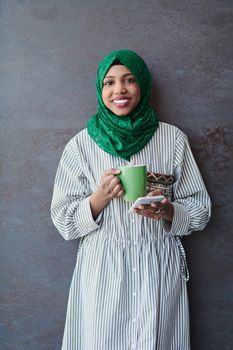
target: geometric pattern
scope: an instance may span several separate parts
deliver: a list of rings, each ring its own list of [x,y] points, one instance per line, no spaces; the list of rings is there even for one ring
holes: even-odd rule
[[[154,191],[158,189],[162,190],[164,196],[170,200],[171,202],[172,200],[172,186],[175,180],[173,175],[169,175],[151,172],[147,172],[147,188],[146,190],[148,194],[150,191]]]

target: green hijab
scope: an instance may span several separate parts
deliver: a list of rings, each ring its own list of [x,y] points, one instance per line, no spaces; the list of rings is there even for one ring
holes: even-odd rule
[[[151,77],[148,69],[145,63],[140,56],[134,52],[129,50],[114,51],[109,54],[100,62],[97,74],[96,87],[98,102],[98,112],[88,120],[87,129],[90,136],[101,149],[110,154],[129,160],[130,156],[141,150],[149,141],[153,137],[154,133],[158,126],[158,120],[154,109],[149,106],[149,101],[151,90]],[[102,86],[104,77],[115,60],[119,61],[129,69],[134,76],[140,88],[141,94],[141,99],[137,107],[127,116],[117,116],[106,107],[102,99]]]

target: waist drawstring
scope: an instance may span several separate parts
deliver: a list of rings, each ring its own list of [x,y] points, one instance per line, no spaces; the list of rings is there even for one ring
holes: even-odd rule
[[[183,279],[187,282],[189,279],[189,272],[186,257],[185,251],[180,239],[178,236],[175,236],[175,237],[178,247],[180,257],[180,261],[181,275]]]

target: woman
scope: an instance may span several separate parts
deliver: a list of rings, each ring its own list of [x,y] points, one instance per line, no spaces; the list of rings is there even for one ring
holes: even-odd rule
[[[51,208],[53,222],[63,237],[67,240],[82,238],[70,290],[62,350],[123,350],[127,349],[156,350],[167,350],[190,349],[189,331],[189,315],[186,283],[188,275],[184,250],[179,238],[192,232],[204,229],[210,217],[210,200],[198,169],[191,152],[186,135],[176,127],[159,121],[154,110],[149,105],[151,86],[151,78],[145,62],[134,52],[127,50],[113,51],[103,59],[99,66],[96,83],[98,102],[98,112],[88,122],[87,128],[72,138],[65,148],[57,171]],[[162,203],[135,209],[135,215],[128,215],[130,204],[122,199],[124,191],[116,175],[121,172],[116,169],[130,162],[137,164],[147,164],[149,195],[162,194],[161,186],[168,196]],[[158,181],[159,177],[165,179],[163,183]]]

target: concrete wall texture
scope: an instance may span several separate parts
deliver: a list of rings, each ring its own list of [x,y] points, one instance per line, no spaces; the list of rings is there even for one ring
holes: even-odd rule
[[[192,148],[213,202],[213,213],[211,221],[206,230],[183,239],[187,254],[191,277],[189,287],[192,350],[230,350],[233,346],[232,317],[232,193],[232,115],[233,47],[232,43],[233,3],[229,0],[144,0],[113,1],[105,0],[17,0],[1,0],[0,5],[0,107],[1,129],[1,184],[0,304],[0,350],[53,350],[60,349],[65,317],[67,298],[75,261],[78,242],[65,242],[52,225],[49,211],[55,174],[62,150],[71,137],[85,127],[87,119],[96,111],[95,76],[99,60],[112,49],[129,48],[143,56],[151,71],[154,79],[152,104],[157,110],[161,120],[177,125],[188,134]]]

